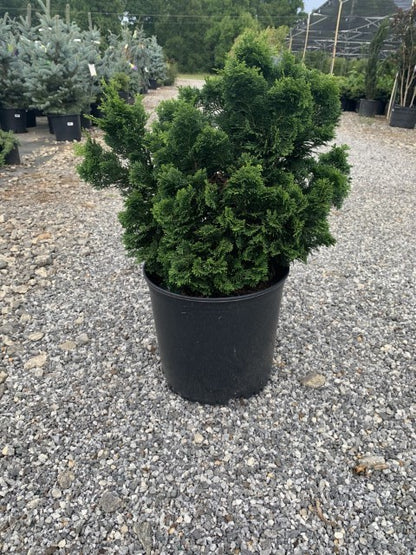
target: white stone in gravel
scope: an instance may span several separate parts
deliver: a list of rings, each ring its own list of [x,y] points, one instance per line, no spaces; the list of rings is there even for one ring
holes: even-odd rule
[[[74,341],[67,340],[59,345],[59,348],[62,350],[66,351],[70,351],[75,349],[77,345]]]
[[[36,342],[40,340],[44,337],[44,333],[42,332],[35,332],[28,335],[28,339],[31,341]]]
[[[76,343],[81,346],[84,345],[88,344],[90,341],[90,340],[89,336],[85,333],[81,334],[76,338]]]
[[[8,376],[7,372],[3,370],[0,370],[0,384],[4,383],[6,380]]]
[[[344,531],[342,530],[337,530],[336,532],[335,530],[334,537],[337,539],[343,539],[344,537]]]
[[[19,286],[13,286],[12,290],[13,290],[14,293],[21,294],[26,294],[30,287],[26,285],[21,285]]]
[[[117,510],[121,504],[121,500],[115,493],[111,492],[105,492],[102,496],[100,502],[100,506],[103,511],[107,513],[109,513],[113,512]]]
[[[40,267],[35,270],[35,273],[38,277],[45,278],[48,276],[48,272],[47,271],[44,267]]]
[[[385,458],[381,456],[377,455],[366,455],[366,456],[359,458],[359,461],[360,465],[364,465],[368,468],[373,468],[378,466],[379,465],[384,465],[385,463]]]
[[[195,434],[193,440],[194,443],[198,445],[202,444],[204,440],[204,437],[198,432],[196,433]]]
[[[5,456],[13,456],[15,452],[14,448],[8,445],[6,445],[2,450],[2,455]]]
[[[58,475],[57,481],[59,485],[62,489],[67,489],[71,487],[73,481],[74,481],[75,477],[73,473],[69,471],[64,471]]]
[[[52,263],[52,259],[50,255],[40,255],[36,257],[35,256],[34,262],[37,267],[41,267],[51,265]]]
[[[51,494],[53,498],[58,499],[62,497],[62,493],[60,489],[58,488],[54,488],[51,490]]]
[[[27,370],[31,370],[37,368],[41,368],[46,364],[47,358],[47,354],[43,352],[36,356],[31,358],[24,364],[24,368]]]
[[[8,267],[8,262],[4,258],[0,258],[0,270],[5,269]]]
[[[31,500],[26,505],[28,509],[34,509],[38,506],[40,502],[40,498],[35,498]]]
[[[27,323],[31,321],[32,317],[30,314],[26,313],[25,314],[21,314],[23,315],[21,316],[19,322],[23,324]]]
[[[316,373],[308,373],[307,375],[300,379],[300,383],[303,385],[307,387],[314,388],[319,388],[326,384],[326,378],[322,374]]]

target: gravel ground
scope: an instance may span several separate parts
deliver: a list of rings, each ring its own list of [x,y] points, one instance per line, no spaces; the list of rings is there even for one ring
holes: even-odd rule
[[[416,554],[415,311],[415,239],[416,130],[390,129],[383,119],[369,120],[345,113],[336,140],[351,145],[352,192],[343,209],[332,216],[332,229],[339,241],[335,247],[317,252],[307,265],[295,264],[286,283],[271,380],[264,392],[248,400],[237,400],[222,408],[188,403],[168,390],[161,371],[148,294],[140,269],[124,256],[116,214],[122,205],[116,191],[95,192],[77,179],[72,145],[64,144],[46,146],[19,168],[0,170],[0,292],[2,337],[0,379],[0,549],[1,553],[240,554]],[[161,96],[174,93],[174,88],[153,93],[145,99],[150,108]]]

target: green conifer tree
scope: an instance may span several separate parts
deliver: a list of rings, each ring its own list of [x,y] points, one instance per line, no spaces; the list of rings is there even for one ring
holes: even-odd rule
[[[86,35],[82,33],[76,24],[65,22],[57,16],[50,17],[45,5],[39,0],[44,12],[38,15],[40,23],[35,41],[31,41],[31,49],[29,53],[30,62],[26,67],[25,78],[31,100],[31,107],[38,108],[47,113],[56,114],[79,114],[83,108],[92,101],[92,94],[91,77],[88,67],[87,60],[90,53],[91,44],[86,45],[85,40]]]
[[[97,187],[118,186],[125,198],[125,207],[120,216],[126,249],[140,261],[145,261],[147,270],[160,283],[171,290],[195,295],[216,296],[235,294],[265,286],[279,276],[281,269],[294,260],[305,261],[312,250],[335,243],[329,228],[328,217],[332,207],[340,207],[349,190],[348,167],[345,147],[339,145],[322,152],[322,147],[333,138],[340,113],[339,92],[333,78],[308,69],[288,55],[277,55],[270,47],[266,36],[249,31],[238,41],[223,70],[218,76],[209,79],[202,90],[182,88],[178,99],[163,102],[158,109],[158,118],[150,131],[146,130],[146,114],[139,97],[133,107],[123,104],[114,90],[107,89],[103,105],[104,117],[100,122],[108,149],[89,137],[85,146],[84,159],[79,168],[80,176]]]
[[[7,15],[0,19],[0,106],[7,108],[16,108],[23,109],[27,107],[29,102],[25,80],[24,44],[21,40],[21,36],[16,21],[11,19]]]

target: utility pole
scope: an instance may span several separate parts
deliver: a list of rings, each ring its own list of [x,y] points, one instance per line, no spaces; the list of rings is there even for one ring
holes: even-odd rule
[[[336,25],[334,41],[332,56],[331,63],[330,72],[331,76],[333,73],[335,61],[337,46],[338,36],[339,32],[339,28],[341,16],[344,0],[339,0],[339,6]]]
[[[307,47],[309,34],[310,22],[311,15],[312,14],[308,13],[307,24],[306,31],[305,40],[302,58],[302,61],[306,60],[305,59]]]

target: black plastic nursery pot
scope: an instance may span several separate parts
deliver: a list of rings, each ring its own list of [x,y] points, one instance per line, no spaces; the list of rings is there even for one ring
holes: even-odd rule
[[[14,146],[10,152],[5,156],[5,164],[8,165],[18,165],[21,163],[20,158],[19,152],[18,145],[14,145]]]
[[[100,118],[102,117],[102,113],[100,109],[100,103],[94,102],[96,103],[91,103],[90,108],[90,114],[96,118]]]
[[[26,111],[25,109],[7,108],[0,108],[0,114],[1,128],[5,131],[12,131],[15,133],[23,133],[27,132]]]
[[[390,121],[390,126],[397,127],[412,129],[416,126],[416,107],[407,107],[399,106],[395,105],[392,111]]]
[[[386,110],[387,102],[382,100],[377,100],[376,103],[376,115],[385,115]]]
[[[53,116],[49,115],[47,117],[49,132],[50,134],[54,134],[53,125]]]
[[[271,372],[276,332],[284,284],[289,272],[289,268],[284,268],[278,281],[266,289],[253,293],[237,296],[218,298],[192,297],[173,293],[157,285],[144,269],[144,275],[149,287],[159,349],[163,371],[171,389],[186,399],[207,404],[226,404],[230,399],[242,397],[246,398],[261,391],[267,383]]]
[[[343,111],[356,111],[357,107],[357,101],[343,97],[341,99],[341,107]]]
[[[35,110],[31,109],[26,111],[26,124],[27,128],[31,128],[36,127],[37,124],[36,119],[36,114]]]
[[[378,106],[378,102],[375,100],[369,100],[362,98],[364,99],[360,99],[358,112],[360,116],[369,117],[375,117],[377,110]]]
[[[92,127],[92,123],[88,116],[91,114],[89,114],[81,113],[81,129],[89,129]]]
[[[61,115],[51,114],[48,118],[52,127],[54,133],[57,141],[81,141],[81,120],[79,114],[73,115]]]

